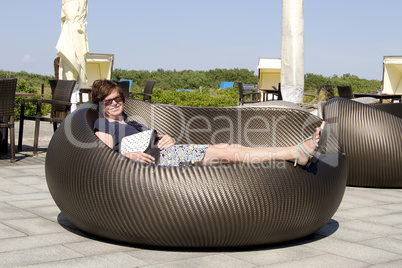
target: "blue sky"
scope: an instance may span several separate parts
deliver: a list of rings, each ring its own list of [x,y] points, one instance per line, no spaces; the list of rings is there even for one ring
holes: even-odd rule
[[[87,32],[90,52],[115,54],[114,68],[133,70],[154,70],[161,68],[168,70],[206,70],[218,68],[245,68],[256,71],[259,57],[279,58],[281,51],[281,0],[206,0],[200,1],[178,0],[165,1],[159,0],[88,0]],[[402,22],[400,14],[402,7],[402,0],[304,0],[305,29],[305,73],[313,73],[328,76],[349,73],[367,79],[382,79],[382,56],[393,55],[402,55]],[[53,60],[56,56],[56,45],[60,32],[60,24],[61,0],[14,0],[0,0],[0,28],[2,35],[0,45],[0,69],[11,71],[25,71],[38,74],[53,75]]]

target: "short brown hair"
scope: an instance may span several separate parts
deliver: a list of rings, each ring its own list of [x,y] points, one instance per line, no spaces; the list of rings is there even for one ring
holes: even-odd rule
[[[98,103],[102,101],[114,90],[116,90],[123,100],[125,103],[125,99],[123,91],[118,84],[110,80],[109,80],[104,79],[104,80],[95,80],[92,86],[92,101],[96,103]]]

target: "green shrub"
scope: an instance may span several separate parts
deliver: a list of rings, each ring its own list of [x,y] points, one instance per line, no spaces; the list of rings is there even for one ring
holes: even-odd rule
[[[360,78],[354,75],[349,74],[345,74],[339,77],[336,74],[331,77],[324,77],[323,75],[319,75],[308,73],[305,76],[305,84],[304,88],[306,93],[315,94],[320,85],[332,85],[334,90],[335,96],[338,96],[337,85],[348,85],[352,86],[353,93],[369,93],[374,90],[381,88],[383,82],[376,80],[369,80]]]
[[[256,85],[258,82],[258,78],[252,70],[235,68],[233,69],[216,69],[207,71],[195,70],[197,71],[189,70],[184,70],[180,71],[174,70],[165,70],[161,68],[155,71],[141,70],[133,70],[113,69],[113,80],[128,79],[132,79],[134,86],[144,87],[147,80],[155,81],[156,86],[164,90],[185,88],[190,89],[197,89],[201,87],[206,88],[219,88],[221,81],[232,81],[234,82],[241,81],[246,84],[252,84]]]
[[[338,85],[350,85],[354,93],[369,93],[373,90],[379,89],[382,85],[382,81],[362,79],[354,75],[349,74],[345,74],[339,77],[336,74],[331,77],[326,77],[319,75],[308,73],[305,76],[305,84],[304,93],[312,94],[316,94],[317,90],[320,85],[332,85],[334,92],[335,97],[339,95],[337,88]],[[325,92],[322,88],[318,99],[310,96],[303,96],[303,102],[314,102],[325,101]]]
[[[26,81],[26,86],[32,87],[36,87],[40,88],[43,83],[46,87],[50,87],[49,79],[54,79],[54,76],[48,76],[37,74],[31,74],[24,71],[16,72],[15,72],[0,70],[0,78],[17,78],[19,82],[20,81]]]
[[[238,88],[218,89],[202,89],[192,90],[192,92],[178,91],[173,89],[167,90],[163,90],[158,88],[153,90],[152,102],[154,103],[176,105],[180,106],[203,107],[224,107],[237,106],[238,100]],[[137,92],[141,92],[141,90],[137,87],[132,91]],[[134,98],[142,99],[142,96],[138,95]]]
[[[37,93],[37,89],[36,89],[32,87],[28,87],[26,82],[24,81],[18,81],[17,86],[17,92],[20,92],[33,93],[37,94],[36,96],[28,97],[17,97],[16,96],[15,101],[18,105],[18,107],[14,109],[15,113],[15,120],[20,120],[21,108],[21,99],[24,98],[32,98],[37,99],[41,98],[50,99],[52,98],[49,96],[41,96],[43,95]],[[36,114],[36,109],[37,107],[36,103],[32,102],[26,102],[25,105],[25,115],[31,116],[35,116]],[[49,104],[43,104],[42,107],[41,111],[41,115],[46,115],[50,113],[51,109],[51,105]]]

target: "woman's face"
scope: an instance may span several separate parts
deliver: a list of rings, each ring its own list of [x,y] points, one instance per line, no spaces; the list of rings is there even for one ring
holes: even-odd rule
[[[104,105],[104,114],[105,118],[115,120],[119,120],[122,114],[123,110],[123,100],[121,96],[117,91],[118,90],[114,90],[102,101]]]

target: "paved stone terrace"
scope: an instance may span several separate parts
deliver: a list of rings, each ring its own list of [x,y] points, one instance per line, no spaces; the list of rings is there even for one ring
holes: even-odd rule
[[[330,221],[314,235],[296,242],[252,248],[205,250],[185,250],[153,248],[146,248],[103,240],[80,232],[63,216],[51,197],[46,184],[44,165],[46,143],[52,133],[50,124],[42,123],[40,148],[44,148],[36,157],[30,152],[32,139],[27,134],[23,152],[18,154],[18,162],[10,164],[8,159],[0,159],[0,267],[18,267],[22,266],[39,267],[402,267],[402,189],[378,189],[347,187],[341,206]]]

